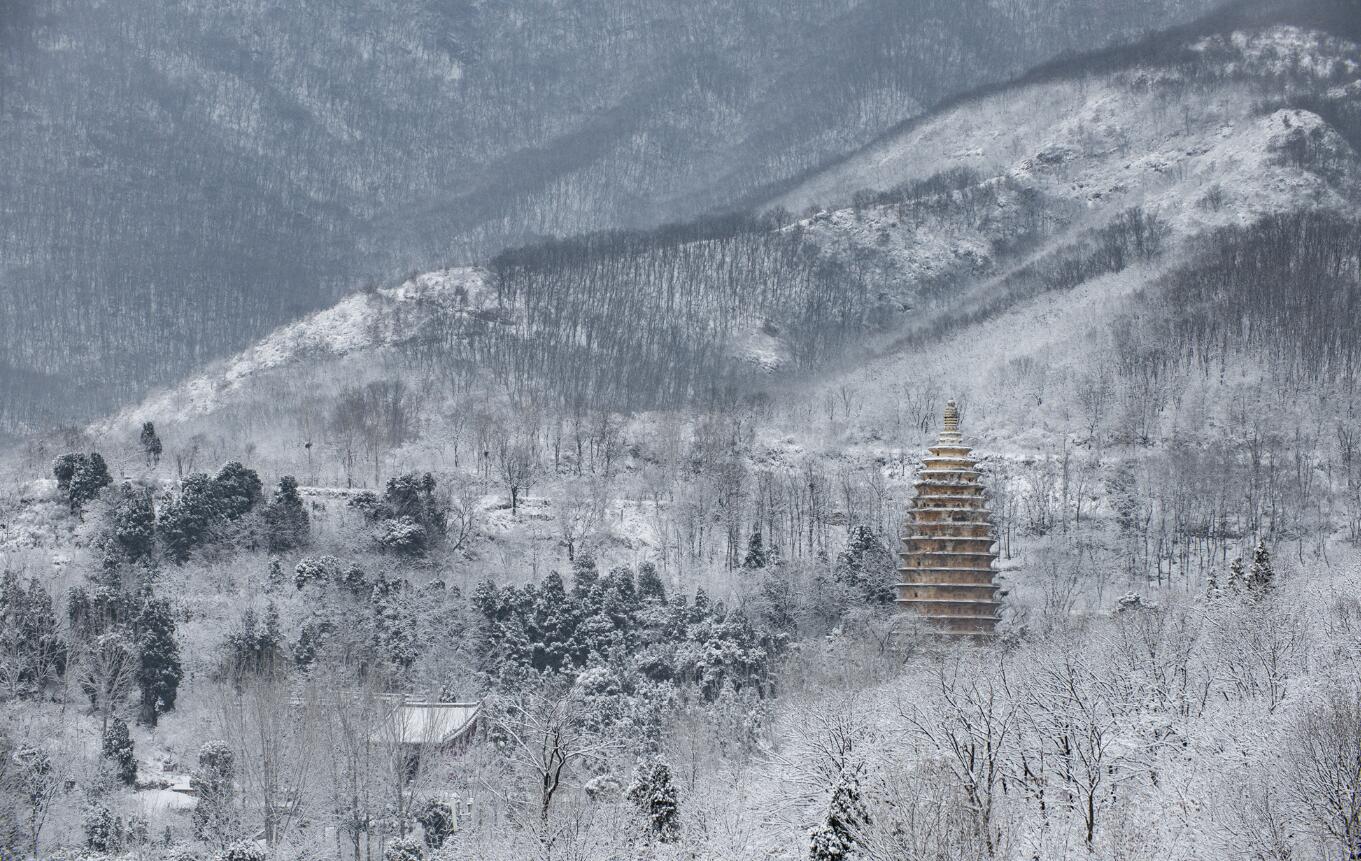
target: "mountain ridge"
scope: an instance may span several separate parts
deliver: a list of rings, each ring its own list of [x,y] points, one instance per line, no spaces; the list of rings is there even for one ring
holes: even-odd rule
[[[986,7],[964,20],[945,2],[913,10],[880,0],[784,5],[778,12],[719,1],[697,9],[639,0],[572,5],[530,0],[505,10],[473,2],[451,4],[406,0],[398,7],[363,0],[291,6],[200,0],[171,6],[141,1],[91,6],[80,18],[58,0],[32,0],[0,21],[7,52],[0,62],[0,134],[11,180],[2,217],[13,228],[0,251],[0,368],[5,368],[0,424],[11,428],[82,419],[164,384],[371,279],[391,284],[395,274],[472,261],[536,237],[688,218],[729,200],[737,189],[797,169],[812,152],[843,152],[872,132],[978,78],[1012,73],[1068,43],[1118,41],[1147,27],[1145,17],[1193,16],[1212,0],[1037,2]],[[77,398],[53,399],[26,372],[60,380]],[[75,97],[50,104],[43,94],[61,91]]]
[[[888,354],[942,325],[958,326],[1042,294],[1119,271],[1139,260],[1169,257],[1149,271],[1165,271],[1221,227],[1248,226],[1266,216],[1299,208],[1353,211],[1361,193],[1357,158],[1347,139],[1317,113],[1295,107],[1266,108],[1231,76],[1212,75],[1200,83],[1209,90],[1188,95],[1179,79],[1137,65],[1108,76],[1029,82],[974,103],[974,109],[946,108],[916,126],[945,141],[973,139],[979,146],[937,153],[933,170],[889,174],[873,193],[874,183],[842,182],[842,197],[861,191],[858,204],[769,227],[736,221],[738,232],[772,230],[853,276],[866,297],[855,305],[861,344],[844,359],[826,356],[824,370]],[[543,337],[524,316],[526,294],[502,294],[502,275],[526,264],[581,272],[562,284],[578,284],[624,249],[702,248],[729,229],[720,221],[639,233],[597,234],[504,255],[488,269],[436,271],[379,294],[418,318],[421,312],[401,297],[424,296],[438,313],[440,285],[477,283],[484,301],[511,315],[478,321],[480,335],[459,327],[403,328],[400,337],[347,348],[337,355],[390,355],[377,366],[422,368],[454,343],[495,331],[502,344],[532,344]],[[783,389],[785,377],[821,370],[794,366],[788,301],[743,310],[724,349],[742,387]],[[1271,26],[1234,40],[1214,62],[1260,64],[1264,51],[1325,53],[1355,77],[1361,68],[1346,66],[1346,45],[1299,28]],[[185,413],[196,400],[169,392],[98,426],[102,433],[127,423]],[[972,116],[1007,116],[1009,112],[1030,122],[1006,123],[1022,142],[982,156],[995,139],[968,133]],[[1355,104],[1361,85],[1323,83],[1324,73],[1303,84],[1282,83],[1282,105],[1291,103],[1293,88],[1325,93],[1343,107]],[[205,374],[188,388],[199,393],[238,391],[260,367],[242,361],[228,386]],[[1149,231],[1157,250],[1138,250],[1139,233]],[[379,313],[373,331],[398,331]],[[925,176],[904,192],[902,181],[913,176]],[[707,268],[690,273],[703,282]],[[1040,103],[1018,98],[1037,93]]]

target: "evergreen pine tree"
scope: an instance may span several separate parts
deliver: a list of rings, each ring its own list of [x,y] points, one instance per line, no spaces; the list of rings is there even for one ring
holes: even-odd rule
[[[602,608],[615,627],[631,645],[633,636],[636,632],[636,617],[642,605],[632,570],[626,566],[617,566],[610,571],[602,581]]]
[[[162,454],[162,442],[156,431],[153,422],[148,421],[143,423],[139,439],[140,444],[146,458],[146,462],[150,466],[158,465]]]
[[[435,495],[437,483],[432,474],[427,472],[422,475],[408,473],[388,480],[384,494],[384,517],[409,518],[419,523],[428,535],[441,535],[447,530],[447,514]]]
[[[377,662],[390,675],[401,677],[409,670],[419,654],[419,646],[416,616],[409,602],[409,585],[406,580],[392,581],[383,579],[374,585],[370,600],[372,618],[370,647]]]
[[[1234,595],[1241,594],[1246,585],[1245,578],[1243,561],[1241,557],[1237,557],[1231,562],[1226,584],[1227,593]]]
[[[211,541],[221,515],[218,509],[218,493],[214,481],[204,473],[193,473],[182,481],[179,496],[163,503],[159,525],[162,545],[167,556],[177,563],[184,563],[194,549]]]
[[[0,653],[13,661],[9,668],[11,684],[15,684],[21,696],[37,696],[50,683],[65,675],[69,653],[67,642],[58,634],[58,622],[51,596],[35,578],[30,580],[27,589],[23,588],[14,572],[7,570],[0,574]]]
[[[860,793],[857,769],[844,767],[833,790],[825,820],[810,831],[810,861],[843,861],[853,856],[859,844],[861,829],[869,823],[869,817]]]
[[[286,579],[280,560],[276,558],[271,560],[266,573],[265,580],[265,592],[274,592],[283,586]]]
[[[119,555],[133,562],[149,557],[154,550],[156,525],[154,505],[150,491],[144,488],[136,488],[125,482],[121,487],[116,504],[110,509],[109,536]]]
[[[833,576],[841,583],[857,592],[864,600],[875,603],[888,603],[892,601],[896,568],[893,556],[870,528],[862,525],[852,528],[846,547],[838,556]]]
[[[81,826],[87,848],[97,853],[116,853],[122,850],[122,824],[114,815],[106,803],[101,800],[92,800],[82,813]]]
[[[1212,566],[1208,574],[1208,580],[1206,593],[1208,600],[1214,600],[1221,597],[1222,591],[1219,586],[1215,571]]]
[[[1246,584],[1249,592],[1260,597],[1270,592],[1274,587],[1274,573],[1269,552],[1263,539],[1260,538],[1253,552],[1252,560],[1246,580]]]
[[[236,832],[233,785],[236,773],[235,756],[231,748],[221,741],[210,741],[201,746],[198,758],[198,767],[191,779],[191,785],[199,797],[192,816],[193,833],[198,840],[224,848],[231,844]]]
[[[554,570],[545,579],[542,586],[535,592],[531,635],[533,652],[532,665],[536,670],[562,671],[572,664],[578,623],[576,603],[569,598],[560,575]]]
[[[742,567],[747,570],[765,569],[767,562],[767,555],[764,547],[762,533],[757,529],[751,534]]]
[[[422,847],[416,840],[406,837],[399,837],[388,843],[383,856],[384,861],[422,861],[424,854]]]
[[[67,497],[71,507],[71,514],[77,514],[105,488],[113,484],[113,477],[109,475],[109,465],[103,462],[103,456],[96,451],[80,458],[71,474],[71,482],[67,488]]]
[[[57,481],[59,490],[63,492],[69,492],[70,485],[78,466],[86,455],[75,453],[68,453],[58,456],[53,463],[52,472]]]
[[[155,727],[160,714],[174,709],[179,685],[183,677],[172,609],[167,600],[148,597],[143,603],[135,623],[137,634],[138,668],[137,678],[140,694],[139,722]]]
[[[299,493],[296,480],[291,476],[282,476],[272,498],[263,513],[267,543],[271,552],[280,552],[305,546],[310,539],[310,522]]]
[[[422,828],[424,844],[431,849],[440,849],[454,830],[453,810],[446,804],[436,799],[432,798],[426,800],[417,811],[415,818]]]
[[[713,613],[713,608],[706,590],[701,587],[696,589],[695,596],[688,609],[687,615],[690,624],[699,624],[710,620]]]
[[[282,668],[284,639],[280,626],[277,608],[271,601],[266,609],[263,625],[259,621],[254,610],[248,609],[243,612],[239,629],[228,636],[226,642],[227,673],[238,686],[246,676],[269,677]]]
[[[252,510],[262,497],[262,482],[255,471],[245,467],[240,462],[232,461],[223,466],[213,480],[213,488],[216,499],[215,510],[223,517],[230,519],[237,519]]]
[[[666,589],[654,563],[648,561],[642,563],[639,567],[637,586],[639,596],[642,601],[662,604],[666,603]]]
[[[597,565],[592,555],[586,552],[577,553],[572,565],[573,573],[573,595],[579,602],[587,595],[595,584],[598,577]]]
[[[118,781],[127,786],[135,786],[137,769],[133,743],[126,722],[115,715],[106,728],[102,740],[102,756],[109,762]]]
[[[637,808],[643,820],[645,832],[649,838],[664,843],[674,842],[679,835],[679,806],[670,768],[664,761],[653,761],[639,766],[634,779],[626,792],[626,796]]]
[[[607,610],[608,578],[595,583],[587,594],[578,601],[579,620],[576,626],[572,650],[578,667],[607,662],[623,644],[621,633]]]

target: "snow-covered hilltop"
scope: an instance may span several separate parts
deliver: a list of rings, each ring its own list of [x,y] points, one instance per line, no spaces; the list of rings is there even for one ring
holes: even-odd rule
[[[754,212],[545,241],[350,296],[96,425],[27,439],[0,462],[0,764],[0,853],[100,860],[320,861],[324,858],[815,858],[1086,859],[1343,858],[1361,839],[1355,752],[1361,743],[1361,81],[1361,18],[1341,17],[1357,0],[1304,0],[1277,14],[1258,0],[1140,45],[1053,65],[947,106],[773,193]],[[989,4],[989,8],[1072,9],[1071,0]],[[987,636],[944,639],[943,627]]]
[[[488,287],[496,277],[487,270],[450,270],[421,275],[399,286],[351,296],[332,308],[280,329],[254,347],[97,426],[105,432],[143,420],[178,421],[203,418],[262,396],[252,387],[302,370],[304,379],[367,373],[402,354],[392,373],[409,373],[411,351],[451,368],[513,360],[517,373],[559,390],[554,375],[571,365],[570,381],[586,378],[613,397],[648,382],[624,378],[633,366],[646,367],[663,344],[691,343],[702,374],[728,375],[739,386],[789,379],[870,346],[877,352],[943,313],[999,307],[1057,288],[1068,289],[1141,263],[1141,271],[1121,280],[1128,293],[1193,252],[1196,240],[1224,227],[1249,225],[1266,215],[1300,211],[1355,212],[1361,195],[1356,113],[1361,97],[1361,54],[1350,40],[1304,27],[1274,23],[1255,29],[1185,36],[1185,42],[1111,60],[1087,59],[957,103],[832,165],[771,200],[767,207],[805,214],[764,227],[703,227],[548,247],[501,261],[505,294]],[[1013,337],[999,345],[999,358],[1015,358],[1031,342]],[[825,285],[800,286],[799,268],[822,271]],[[834,325],[843,333],[827,343],[809,339]],[[461,320],[487,324],[473,334]]]
[[[141,403],[95,425],[101,431],[161,417],[184,420],[207,415],[249,387],[260,375],[307,363],[320,363],[402,344],[420,337],[435,312],[484,317],[497,314],[496,301],[487,291],[484,269],[460,268],[421,274],[396,286],[350,295],[335,305],[284,326],[230,360],[214,364],[171,389],[153,395]]]

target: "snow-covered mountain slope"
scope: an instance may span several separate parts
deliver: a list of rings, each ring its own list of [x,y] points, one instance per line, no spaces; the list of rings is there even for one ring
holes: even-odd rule
[[[865,296],[854,309],[865,330],[851,356],[888,355],[941,325],[978,327],[971,342],[1003,364],[1069,334],[1062,321],[1114,312],[1116,296],[1134,292],[1193,252],[1199,240],[1218,228],[1251,224],[1266,215],[1303,210],[1361,212],[1361,162],[1355,148],[1361,104],[1361,51],[1354,42],[1321,30],[1276,23],[1264,28],[1203,35],[1153,57],[1078,68],[1066,75],[1052,74],[962,102],[847,158],[771,201],[768,207],[807,213],[770,229],[799,241],[810,266],[832,265]],[[554,336],[527,323],[522,294],[503,309],[486,270],[455,270],[422,275],[394,289],[359,296],[277,331],[255,347],[96,427],[121,434],[135,421],[201,421],[218,411],[272,398],[300,368],[310,380],[415,375],[414,366],[455,362],[452,345],[469,339],[449,328],[450,317],[481,320],[529,345]],[[690,241],[660,234],[627,239],[635,267],[613,272],[617,251],[593,252],[589,244],[538,255],[572,274],[553,280],[554,290],[533,301],[552,304],[576,352],[621,364],[580,320],[663,280],[699,297],[746,245],[725,245],[699,229]],[[723,349],[759,377],[777,375],[790,385],[811,368],[794,362],[797,324],[776,292],[737,313]],[[1034,306],[1002,328],[987,321],[1027,300]],[[593,283],[623,278],[624,291],[591,293]],[[498,350],[460,350],[456,361],[478,361]],[[414,344],[422,347],[420,363],[392,358]],[[665,312],[644,302],[636,311],[640,322]]]
[[[312,0],[283,4],[246,0],[122,0],[116,3],[10,0],[0,5],[0,388],[0,431],[86,419],[236,350],[359,285],[419,266],[469,265],[507,246],[618,225],[652,225],[693,217],[857,146],[931,105],[1068,51],[1125,42],[1167,22],[1191,20],[1223,0],[1029,0],[961,5],[953,0],[786,0],[780,3],[574,0]]]
[[[893,135],[819,173],[771,201],[769,206],[802,212],[810,207],[843,208],[856,192],[883,191],[951,171],[967,170],[983,177],[1008,177],[1033,190],[1098,208],[1120,205],[1146,205],[1165,212],[1180,228],[1193,229],[1232,220],[1245,223],[1267,211],[1307,203],[1339,206],[1356,187],[1355,154],[1340,134],[1318,115],[1304,110],[1272,110],[1307,92],[1322,104],[1355,103],[1361,96],[1361,53],[1355,43],[1319,32],[1278,24],[1258,32],[1237,32],[1195,40],[1176,63],[1136,64],[1112,73],[1086,73],[1021,85],[961,103]],[[1217,186],[1233,203],[1214,195],[1213,206],[1197,206]]]
[[[282,327],[231,359],[211,365],[173,388],[157,392],[139,404],[95,426],[101,429],[163,417],[181,421],[207,415],[246,389],[262,375],[305,363],[320,364],[418,339],[436,312],[493,319],[499,312],[486,287],[485,271],[467,267],[422,274],[397,286],[352,295],[331,307]]]

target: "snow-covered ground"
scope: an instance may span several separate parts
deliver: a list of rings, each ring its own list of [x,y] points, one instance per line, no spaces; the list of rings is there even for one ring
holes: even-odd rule
[[[95,426],[97,433],[171,415],[179,420],[209,414],[228,397],[246,386],[258,375],[299,362],[318,362],[404,341],[416,335],[432,308],[474,315],[495,306],[495,297],[487,287],[484,269],[459,268],[420,274],[396,287],[349,295],[334,306],[280,328],[235,357],[213,365],[170,390],[159,393]]]
[[[1354,44],[1289,26],[1253,33],[1237,33],[1226,39],[1202,41],[1197,47],[1206,53],[1213,42],[1212,68],[1192,78],[1181,68],[1153,66],[1025,84],[969,100],[913,124],[903,132],[892,134],[772,200],[770,205],[798,212],[813,206],[842,206],[857,190],[885,190],[961,167],[989,177],[1011,174],[1030,178],[1043,190],[1097,203],[1115,197],[1137,203],[1146,189],[1186,182],[1186,178],[1212,173],[1227,186],[1250,171],[1281,137],[1270,123],[1257,123],[1260,104],[1288,92],[1285,72],[1312,78],[1311,88],[1333,87],[1340,95],[1361,73]]]
[[[1139,207],[1168,223],[1174,251],[1214,228],[1250,223],[1265,214],[1312,206],[1354,211],[1361,192],[1356,153],[1318,114],[1295,108],[1262,108],[1297,87],[1329,92],[1333,98],[1361,98],[1356,46],[1296,27],[1279,27],[1195,43],[1210,67],[1192,76],[1183,65],[1142,66],[1024,83],[950,107],[846,159],[771,202],[792,211],[831,206],[799,223],[828,257],[879,267],[887,287],[874,311],[889,327],[911,317],[915,289],[936,279],[963,286],[971,296],[992,288],[1007,271],[997,249],[1036,208],[1053,221],[1030,256],[1041,256],[1070,242],[1077,231],[1102,224],[1131,207]],[[185,422],[210,416],[224,408],[265,398],[289,367],[306,366],[314,376],[327,366],[339,378],[378,363],[377,351],[417,336],[431,306],[479,315],[497,302],[482,269],[455,269],[423,274],[395,288],[350,296],[331,308],[280,329],[243,353],[94,426],[94,434],[124,436],[141,421]],[[980,212],[974,206],[848,208],[856,190],[885,190],[962,167],[975,172],[996,190],[994,211]],[[992,325],[968,340],[988,354],[1016,355],[1030,342],[1030,325],[1042,328],[1045,339],[1070,340],[1063,322],[1111,308],[1102,291],[1131,289],[1138,272],[1085,286],[1080,294],[1048,300],[1062,320]],[[730,352],[769,372],[787,369],[790,357],[778,333],[759,328],[739,334]],[[1312,170],[1297,158],[1302,146],[1328,169]]]

